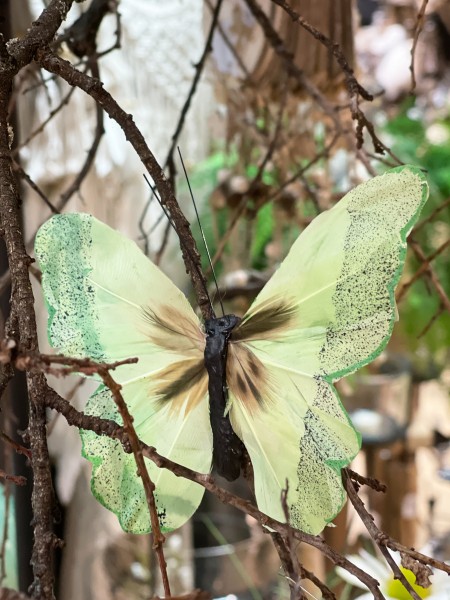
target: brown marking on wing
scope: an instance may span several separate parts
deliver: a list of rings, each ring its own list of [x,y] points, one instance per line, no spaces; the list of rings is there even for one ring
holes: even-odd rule
[[[227,368],[227,383],[233,395],[252,412],[256,412],[261,409],[274,398],[273,386],[271,385],[270,376],[263,364],[249,348],[245,344],[231,342],[228,347]]]
[[[146,332],[151,342],[171,352],[182,353],[192,350],[199,351],[202,357],[205,345],[205,337],[198,323],[190,319],[175,309],[168,305],[164,305],[158,308],[157,312],[147,307],[142,307],[142,313],[144,322],[147,326]]]
[[[161,405],[170,402],[170,410],[176,412],[183,410],[186,415],[204,398],[208,390],[208,379],[203,360],[194,359],[175,362],[159,372],[154,376],[151,393],[156,396],[158,401]]]
[[[297,317],[297,308],[293,302],[285,301],[280,299],[275,301],[271,300],[261,304],[258,308],[257,312],[244,319],[233,331],[231,337],[232,341],[247,341],[261,339],[273,339],[289,329]]]

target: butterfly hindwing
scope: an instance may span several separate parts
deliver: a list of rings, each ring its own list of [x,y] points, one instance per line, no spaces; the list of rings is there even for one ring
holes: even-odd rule
[[[132,412],[135,405],[147,406],[146,419],[134,418],[136,432],[140,439],[155,447],[162,456],[201,472],[209,473],[211,466],[211,431],[205,396],[192,410],[173,413],[169,404],[159,407],[149,402],[150,381],[145,381],[146,386],[135,382],[124,387],[122,392]],[[83,454],[93,465],[91,489],[98,501],[117,514],[123,530],[134,533],[145,533],[150,530],[149,515],[145,494],[133,455],[125,454],[120,443],[105,436],[99,436],[91,431],[82,431]],[[155,495],[161,531],[170,531],[179,527],[194,514],[203,496],[204,488],[186,479],[175,476],[170,470],[158,468],[152,461],[146,461],[147,470],[156,488]],[[91,397],[85,412],[122,423],[110,391],[102,387]]]
[[[427,197],[427,184],[420,170],[413,167],[398,167],[351,190],[335,207],[318,216],[300,236],[279,268],[258,296],[231,337],[240,354],[251,353],[261,365],[260,403],[246,400],[236,385],[232,386],[233,402],[229,413],[233,426],[249,451],[255,473],[256,499],[261,510],[278,519],[285,520],[279,497],[288,479],[288,508],[292,524],[310,533],[319,533],[338,513],[345,499],[339,470],[353,459],[360,446],[360,436],[353,428],[332,384],[335,380],[358,369],[372,360],[381,352],[390,337],[395,319],[394,289],[401,275],[406,252],[406,238],[413,226]],[[242,360],[228,367],[238,369]]]
[[[56,215],[43,225],[37,235],[35,250],[43,274],[42,283],[49,311],[49,336],[51,344],[68,356],[83,357],[88,356],[98,361],[114,361],[137,356],[138,363],[119,367],[112,376],[122,385],[122,393],[132,415],[138,436],[164,456],[200,472],[210,472],[212,445],[207,395],[207,374],[203,367],[204,336],[200,324],[185,297],[162,272],[145,257],[136,244],[87,214]],[[125,454],[118,442],[84,430],[82,434],[84,454],[93,464],[92,489],[98,499],[117,514],[125,530],[136,533],[150,530],[149,516],[141,481],[136,475],[136,467],[133,456]],[[183,524],[195,511],[203,494],[203,488],[187,480],[183,480],[147,461],[149,472],[157,487],[156,498],[162,528],[169,531]],[[90,414],[121,421],[109,390],[101,387],[90,398],[86,410]]]

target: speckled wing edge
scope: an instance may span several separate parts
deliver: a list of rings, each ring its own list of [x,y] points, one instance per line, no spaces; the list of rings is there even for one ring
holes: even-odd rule
[[[272,517],[284,520],[279,498],[286,476],[290,479],[289,503],[291,524],[315,535],[338,514],[346,500],[339,471],[356,456],[362,439],[352,425],[332,383],[339,378],[360,368],[375,358],[385,347],[392,332],[395,319],[394,291],[401,275],[406,254],[406,238],[417,220],[427,196],[427,185],[423,173],[418,168],[406,166],[396,168],[355,188],[332,209],[316,218],[295,243],[288,256],[257,298],[243,320],[242,333],[237,343],[253,353],[266,368],[258,380],[273,382],[260,392],[262,399],[260,410],[241,400],[236,389],[230,414],[233,426],[250,451],[255,473],[255,483],[258,506]],[[373,308],[380,289],[371,288],[372,298],[364,309],[348,300],[356,279],[361,276],[356,252],[358,239],[383,260],[392,259],[389,276],[379,278],[379,288],[386,288],[378,311]],[[276,446],[300,456],[296,474],[288,466],[282,473],[271,458]],[[406,215],[402,226],[394,227],[385,247],[377,246],[377,230],[387,218],[392,224],[403,209]],[[363,230],[374,237],[361,238],[362,231],[352,220],[368,218],[370,227]],[[293,394],[285,391],[294,385],[298,388],[297,406],[293,407]],[[364,335],[372,345],[369,352],[357,340]],[[277,314],[272,331],[269,324],[271,308]],[[274,445],[267,435],[268,430],[280,438]],[[274,422],[282,422],[289,413],[290,424],[273,426]],[[381,267],[376,261],[367,261],[374,270]],[[264,330],[258,339],[258,327]],[[343,347],[343,340],[348,336],[348,341]],[[359,289],[363,292],[367,281]],[[283,398],[277,398],[283,389]]]
[[[114,371],[114,378],[122,384],[122,393],[134,418],[135,427],[140,439],[157,448],[162,455],[200,472],[209,472],[211,464],[212,445],[207,396],[177,397],[176,408],[170,402],[160,403],[155,385],[158,373],[164,372],[166,386],[170,365],[202,360],[204,339],[197,319],[185,297],[163,273],[147,259],[133,242],[88,214],[73,213],[53,217],[40,228],[36,238],[36,256],[42,269],[44,294],[49,314],[48,331],[50,343],[68,355],[80,357],[88,356],[98,361],[113,361],[138,355],[139,361],[134,365],[125,365]],[[144,533],[150,530],[148,511],[142,485],[136,474],[136,466],[132,455],[125,454],[119,442],[89,431],[81,431],[83,454],[92,464],[91,490],[97,499],[116,514],[124,530],[135,533]],[[196,510],[204,491],[198,484],[177,478],[167,470],[157,468],[153,462],[146,461],[152,479],[158,487],[155,493],[162,530],[169,531],[181,526]],[[122,422],[109,392],[101,385],[88,402],[86,413]],[[170,331],[166,331],[167,319],[171,320]]]

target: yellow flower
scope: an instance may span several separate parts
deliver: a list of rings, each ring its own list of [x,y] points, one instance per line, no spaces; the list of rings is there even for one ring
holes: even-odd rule
[[[380,590],[387,600],[411,600],[412,596],[404,587],[400,581],[394,579],[392,571],[383,559],[379,559],[362,549],[358,555],[346,556],[351,562],[379,581],[380,585]],[[413,572],[400,566],[401,570],[420,598],[426,598],[429,600],[450,600],[450,577],[443,572],[435,570],[430,578],[432,583],[430,587],[424,588],[415,583],[416,578]],[[345,581],[356,587],[366,590],[367,588],[355,577],[339,566],[336,570],[339,576]],[[374,600],[371,592],[362,594],[356,600]],[[400,564],[400,558],[398,553],[391,553],[397,564]]]

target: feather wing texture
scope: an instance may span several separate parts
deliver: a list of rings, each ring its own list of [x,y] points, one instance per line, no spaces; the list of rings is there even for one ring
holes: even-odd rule
[[[317,217],[295,242],[287,257],[258,296],[232,337],[232,342],[240,348],[240,353],[251,353],[266,369],[259,379],[266,382],[259,390],[262,399],[256,409],[254,401],[248,403],[234,384],[230,416],[233,426],[249,451],[255,473],[256,498],[260,509],[277,519],[285,520],[280,501],[281,491],[289,483],[288,503],[291,524],[314,535],[336,516],[345,501],[339,470],[349,463],[359,450],[361,437],[353,428],[332,384],[336,380],[373,360],[384,348],[391,334],[395,318],[394,290],[401,275],[406,252],[406,238],[413,226],[427,197],[427,184],[421,171],[413,167],[400,167],[360,185],[348,194],[333,208]]]
[[[413,167],[400,167],[355,188],[332,209],[317,217],[296,241],[286,259],[256,299],[238,327],[233,331],[228,352],[227,377],[231,397],[227,406],[232,426],[249,451],[254,470],[256,499],[260,509],[280,521],[286,520],[280,496],[288,483],[288,509],[291,525],[316,535],[337,515],[345,500],[340,471],[359,451],[360,437],[351,424],[333,386],[334,381],[372,361],[387,344],[395,319],[394,289],[400,277],[406,253],[406,239],[427,197],[427,186],[421,171]],[[203,362],[205,340],[199,322],[183,294],[142,254],[135,244],[88,215],[56,215],[39,230],[35,251],[43,272],[43,287],[49,310],[49,337],[52,344],[71,356],[89,356],[99,361],[112,361],[138,355],[139,363],[118,368],[116,376],[133,417],[138,435],[164,456],[198,471],[209,471],[212,457],[212,435],[209,420],[206,373]],[[150,529],[143,491],[133,459],[124,453],[117,442],[83,431],[83,453],[93,464],[92,490],[99,500],[117,514],[125,531],[141,533]],[[182,525],[197,508],[204,489],[149,463],[150,474],[157,487],[156,497],[162,528],[167,531]],[[101,386],[88,402],[88,413],[121,421],[109,391]]]
[[[113,375],[122,385],[122,393],[134,418],[134,424],[139,437],[166,457],[198,471],[208,472],[211,466],[212,446],[207,397],[207,374],[203,367],[204,336],[197,318],[185,297],[162,272],[145,257],[136,244],[87,214],[56,215],[43,225],[37,234],[35,252],[43,273],[42,283],[49,313],[49,337],[51,344],[68,356],[83,357],[88,356],[98,361],[115,361],[137,355],[138,363],[119,367]],[[136,476],[136,468],[133,457],[125,454],[118,442],[83,431],[83,452],[93,465],[91,485],[94,495],[106,506],[117,514],[125,530],[141,534],[150,529],[149,517],[141,481]],[[179,478],[147,461],[151,477],[157,485],[157,502],[161,525],[167,531],[182,525],[195,511],[203,494],[203,487]],[[121,421],[108,389],[100,387],[88,402],[87,413]],[[188,372],[195,373],[183,389],[176,382]]]
[[[200,472],[210,472],[212,456],[212,437],[206,396],[191,410],[172,412],[169,402],[161,407],[154,401],[149,401],[150,380],[127,384],[121,391],[132,413],[136,415],[135,406],[140,405],[146,414],[146,418],[135,417],[134,426],[140,439],[155,447],[162,456]],[[146,533],[150,531],[149,513],[142,483],[136,472],[136,465],[133,455],[125,454],[120,443],[107,437],[99,436],[90,431],[82,431],[83,454],[93,465],[91,488],[94,495],[101,503],[116,514],[124,530],[133,533]],[[171,471],[158,468],[153,462],[146,459],[146,465],[151,479],[156,487],[155,496],[160,524],[162,531],[171,531],[183,525],[196,511],[204,493],[204,488],[186,479],[175,476]],[[86,412],[121,423],[120,415],[108,389],[100,388],[90,399]]]
[[[50,343],[69,356],[82,357],[88,356],[97,361],[114,361],[139,356],[139,363],[118,370],[116,376],[120,384],[132,378],[157,372],[179,358],[203,358],[204,338],[200,324],[184,294],[143,254],[135,243],[88,214],[75,213],[54,216],[41,227],[36,237],[35,252],[43,273],[43,288],[49,312],[48,332]],[[169,351],[161,352],[162,342]]]

